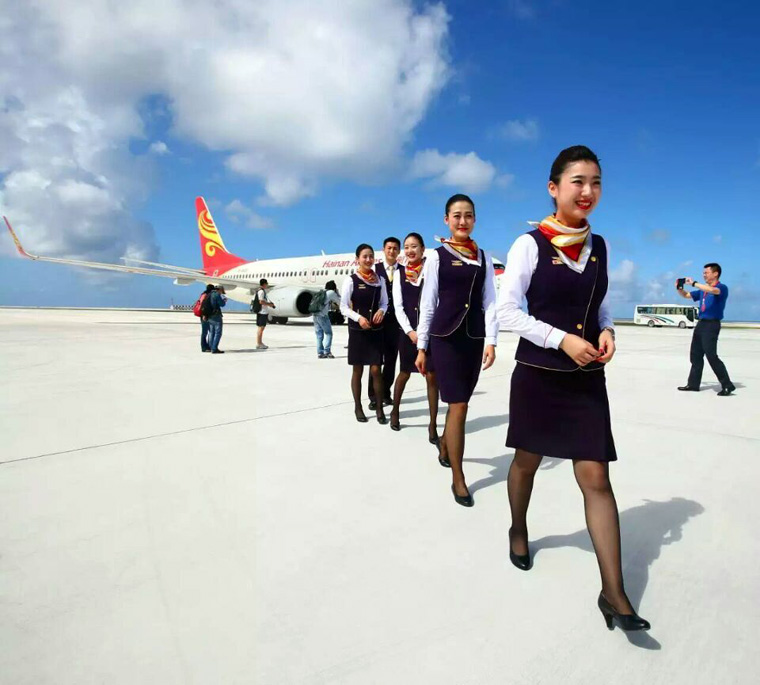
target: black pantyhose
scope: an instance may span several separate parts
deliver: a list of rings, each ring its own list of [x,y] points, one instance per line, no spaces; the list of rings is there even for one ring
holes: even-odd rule
[[[574,463],[575,476],[583,494],[586,521],[598,562],[602,581],[602,592],[607,600],[620,612],[626,614],[634,612],[625,593],[622,572],[620,532],[618,511],[616,502],[609,478],[609,463],[577,460]]]
[[[436,376],[433,372],[428,371],[426,375],[427,393],[428,403],[430,415],[429,429],[429,437],[431,440],[437,438],[437,421],[439,393]]]
[[[351,381],[351,388],[355,406],[355,415],[363,418],[364,414],[361,404],[361,396],[363,365],[353,365]],[[370,372],[376,397],[383,397],[383,383],[379,365],[370,365]],[[376,411],[377,417],[384,417],[384,412],[382,402],[379,402]]]
[[[599,566],[602,584],[602,592],[608,601],[620,612],[625,614],[634,612],[624,590],[622,571],[619,520],[616,502],[609,478],[609,467],[608,463],[574,459],[574,474],[583,494],[586,521]],[[541,462],[542,456],[518,449],[509,470],[508,481],[508,490],[512,520],[510,531],[510,543],[513,552],[518,555],[528,554],[527,512],[531,496],[535,474]]]
[[[462,462],[465,444],[465,424],[468,407],[467,403],[450,403],[446,418],[446,422],[442,439],[442,453],[447,455],[451,465],[454,489],[457,495],[466,496],[468,492],[462,467]]]

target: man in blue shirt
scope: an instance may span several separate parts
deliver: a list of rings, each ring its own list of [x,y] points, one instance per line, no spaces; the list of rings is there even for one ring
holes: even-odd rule
[[[728,396],[736,389],[729,377],[726,367],[717,355],[717,343],[729,290],[727,286],[719,282],[722,271],[718,263],[709,263],[704,266],[703,275],[705,283],[699,283],[691,278],[686,278],[685,283],[698,289],[690,292],[681,289],[677,290],[681,296],[696,302],[700,311],[698,324],[694,329],[690,352],[691,370],[686,385],[677,389],[683,391],[699,391],[704,364],[704,355],[722,386],[718,396]]]

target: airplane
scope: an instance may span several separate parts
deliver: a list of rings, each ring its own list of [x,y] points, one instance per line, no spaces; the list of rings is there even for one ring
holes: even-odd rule
[[[268,299],[275,304],[275,314],[270,313],[271,323],[286,324],[289,318],[311,316],[309,305],[314,295],[330,280],[335,281],[339,291],[344,280],[357,270],[358,264],[354,254],[350,253],[248,261],[228,251],[203,197],[197,197],[195,201],[203,269],[194,269],[129,258],[125,260],[142,266],[116,264],[39,256],[28,253],[23,247],[7,218],[3,218],[20,254],[27,259],[81,267],[168,278],[173,278],[176,285],[187,286],[194,283],[223,285],[228,298],[249,305],[259,289],[259,280],[264,277],[269,281]],[[504,264],[494,258],[494,267],[497,277],[504,272]],[[381,251],[375,251],[375,262],[380,262],[384,256]]]

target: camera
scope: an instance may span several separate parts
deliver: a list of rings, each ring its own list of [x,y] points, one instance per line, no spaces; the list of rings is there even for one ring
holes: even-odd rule
[[[678,290],[682,290],[684,289],[685,281],[685,277],[683,278],[678,278],[676,284],[677,291]]]

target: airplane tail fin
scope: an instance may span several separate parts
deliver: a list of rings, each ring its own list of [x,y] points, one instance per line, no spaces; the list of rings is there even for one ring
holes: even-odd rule
[[[203,197],[197,197],[195,201],[203,266],[206,275],[213,276],[220,275],[237,266],[243,264],[247,261],[229,252],[226,248]]]

